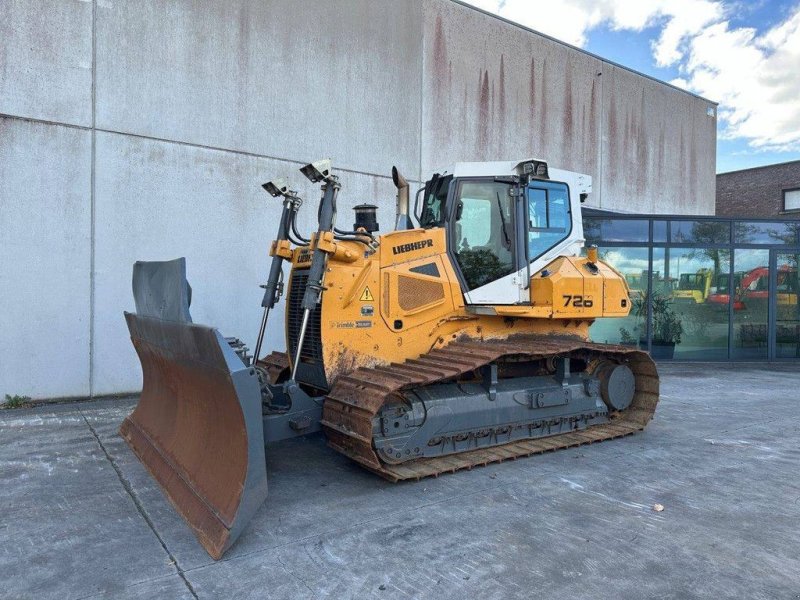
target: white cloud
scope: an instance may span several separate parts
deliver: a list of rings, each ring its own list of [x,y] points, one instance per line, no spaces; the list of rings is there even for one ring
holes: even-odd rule
[[[720,0],[551,0],[546,3],[527,0],[473,0],[472,4],[576,46],[584,47],[590,30],[603,26],[613,30],[638,32],[651,27],[659,31],[658,37],[650,43],[655,66],[676,68],[680,75],[672,83],[719,102],[720,138],[745,139],[755,150],[789,151],[800,150],[800,2],[783,22],[760,34],[751,27],[732,27],[728,17],[737,7],[733,2]]]
[[[535,3],[528,0],[472,0],[471,4],[581,48],[586,45],[588,31],[605,24],[612,29],[640,31],[649,26],[661,24],[661,35],[653,44],[654,53],[659,65],[666,66],[674,63],[682,57],[680,47],[688,36],[696,34],[708,24],[722,16],[722,2],[708,0],[551,0],[546,3]]]

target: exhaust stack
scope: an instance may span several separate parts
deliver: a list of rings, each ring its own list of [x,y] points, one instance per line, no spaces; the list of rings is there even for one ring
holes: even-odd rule
[[[396,166],[392,166],[392,176],[393,182],[397,189],[397,217],[395,230],[406,230],[414,228],[409,215],[409,185],[407,181],[399,172]]]

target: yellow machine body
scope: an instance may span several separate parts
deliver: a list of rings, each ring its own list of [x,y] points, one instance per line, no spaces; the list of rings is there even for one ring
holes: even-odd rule
[[[590,176],[549,168],[544,160],[461,163],[432,177],[420,191],[421,209],[413,226],[408,182],[393,168],[391,176],[397,188],[396,230],[379,236],[375,205],[358,205],[352,231],[335,229],[336,200],[340,185],[328,159],[308,164],[300,171],[322,187],[317,231],[305,239],[294,221],[302,200],[279,178],[262,186],[283,205],[262,304],[262,318],[253,354],[240,338],[223,336],[215,327],[194,322],[190,313],[191,292],[184,259],[135,263],[132,273],[136,312],[124,315],[144,373],[140,400],[119,431],[213,558],[220,558],[242,533],[267,496],[265,444],[322,431],[331,447],[387,480],[418,479],[532,454],[630,435],[646,427],[658,402],[658,373],[650,357],[638,348],[591,343],[588,328],[598,318],[627,316],[632,305],[624,276],[598,259],[596,246],[583,255],[581,204],[592,190]],[[261,353],[269,315],[285,291],[285,341],[268,354]]]
[[[713,275],[713,272],[709,269],[699,269],[696,274],[683,274],[677,289],[673,290],[671,299],[685,303],[703,304],[707,299],[711,291]]]
[[[412,359],[461,337],[480,339],[504,338],[513,334],[565,335],[587,339],[589,326],[597,318],[626,316],[630,309],[629,291],[624,277],[605,263],[585,257],[560,257],[530,278],[530,303],[467,306],[446,245],[445,228],[396,231],[382,235],[377,250],[365,257],[362,245],[356,242],[332,242],[321,305],[320,330],[325,375],[328,382],[359,367],[369,367]],[[293,271],[308,267],[312,257],[311,247],[295,248],[292,252]]]

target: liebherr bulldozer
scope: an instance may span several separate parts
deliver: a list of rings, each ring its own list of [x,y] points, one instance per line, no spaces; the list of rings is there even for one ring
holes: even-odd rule
[[[509,459],[628,435],[644,428],[655,412],[659,386],[657,368],[647,353],[630,347],[588,342],[589,325],[597,318],[626,316],[631,308],[626,279],[589,249],[583,257],[581,205],[591,190],[591,177],[549,167],[545,161],[531,160],[458,164],[431,177],[417,194],[411,224],[409,184],[395,168],[391,171],[397,190],[397,219],[394,231],[379,236],[375,205],[358,205],[352,230],[335,228],[337,196],[341,186],[327,159],[300,169],[313,182],[321,184],[317,231],[305,239],[295,223],[301,199],[282,179],[262,186],[283,204],[263,300],[263,316],[253,353],[237,338],[224,337],[216,328],[193,323],[188,310],[191,296],[184,259],[134,264],[133,285],[136,313],[124,314],[143,370],[143,390],[137,407],[121,426],[121,433],[212,557],[221,558],[268,495],[264,444],[323,430],[331,447],[390,481],[413,480]],[[285,314],[286,350],[261,356],[266,322],[284,292],[284,263],[289,263]]]

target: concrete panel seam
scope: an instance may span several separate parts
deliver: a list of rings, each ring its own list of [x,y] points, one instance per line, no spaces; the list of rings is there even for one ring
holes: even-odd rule
[[[91,101],[91,147],[90,170],[90,248],[89,295],[89,381],[88,389],[90,398],[94,397],[94,360],[95,326],[95,270],[96,210],[96,81],[96,32],[97,0],[92,0],[92,36]]]
[[[425,29],[424,25],[425,13],[425,7],[423,5],[421,11],[420,38],[420,58],[419,99],[419,133],[418,144],[419,154],[418,179],[424,180],[422,171],[423,153],[423,133],[425,104],[426,100],[424,91],[425,71]]]
[[[289,158],[266,155],[236,149],[198,144],[165,138],[140,134],[129,132],[112,130],[100,128],[96,128],[97,132],[126,136],[134,138],[173,144],[187,147],[233,154],[241,156],[263,159],[295,164],[303,166],[309,162]],[[339,172],[343,172],[387,179],[391,179],[391,174],[379,173],[347,168],[336,165],[334,160],[334,168]],[[318,160],[320,157],[310,157],[310,160]]]
[[[168,547],[144,508],[132,486],[131,483],[123,473],[120,467],[112,457],[103,443],[99,435],[89,421],[85,413],[79,407],[79,411],[90,432],[106,458],[114,470],[122,486],[133,502],[137,510],[143,519],[155,536],[169,558],[170,564],[174,565],[176,572],[182,580],[191,595],[195,598],[199,598],[192,586],[185,575],[177,560]]]
[[[0,118],[16,120],[29,123],[38,124],[58,126],[85,131],[90,131],[92,126],[86,126],[63,122],[24,116],[13,114],[0,112]]]
[[[601,61],[600,88],[600,97],[599,134],[598,144],[599,146],[599,161],[597,183],[598,190],[597,195],[599,208],[603,208],[603,190],[604,168],[604,142],[605,130],[606,108],[605,87],[604,83],[606,68],[605,70],[606,63]]]
[[[302,166],[308,162],[294,159],[260,154],[251,152],[227,148],[198,144],[123,131],[101,128],[95,128],[48,120],[28,117],[4,113],[0,113],[0,118],[5,118],[40,124],[59,126],[86,131],[104,133],[172,144],[193,148],[228,153],[242,156],[295,164]],[[334,165],[335,169],[340,172],[349,173],[391,180],[391,174],[372,172],[338,166]]]

